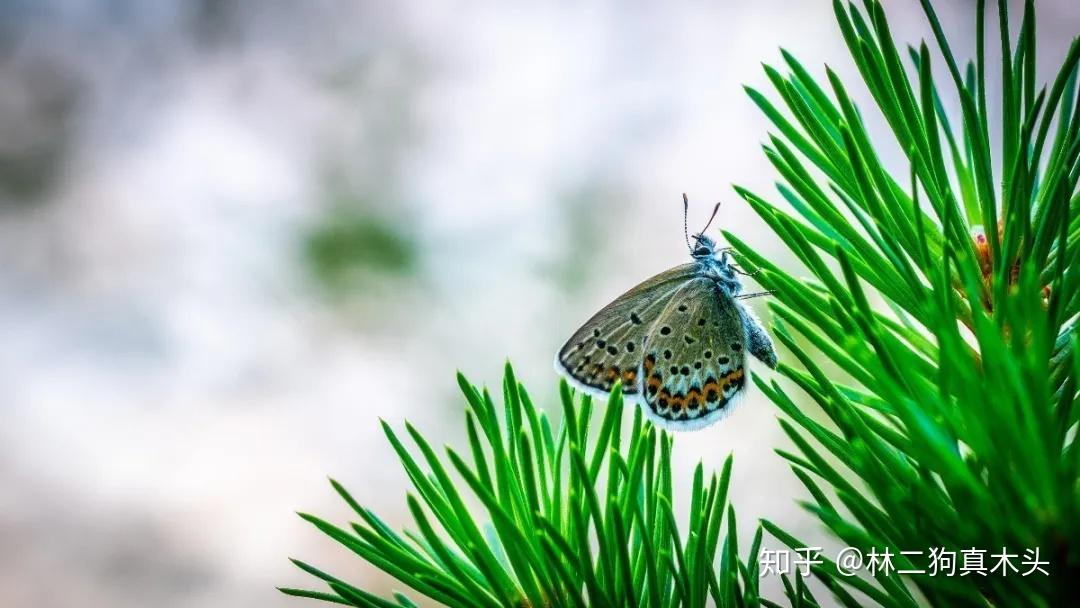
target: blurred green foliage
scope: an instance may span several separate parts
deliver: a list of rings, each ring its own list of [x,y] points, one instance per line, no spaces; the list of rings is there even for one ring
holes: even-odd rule
[[[359,209],[337,206],[325,215],[307,234],[304,241],[304,258],[307,266],[319,283],[333,292],[342,292],[364,286],[365,282],[379,278],[408,275],[415,271],[418,261],[418,245],[394,224],[374,214]]]

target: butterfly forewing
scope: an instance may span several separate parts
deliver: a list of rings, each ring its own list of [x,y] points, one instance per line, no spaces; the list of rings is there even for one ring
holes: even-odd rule
[[[643,405],[650,416],[669,427],[685,429],[699,428],[710,424],[728,413],[748,381],[745,363],[745,331],[739,305],[713,281],[707,278],[694,278],[667,301],[649,331],[641,372]]]
[[[696,265],[691,263],[678,266],[645,281],[622,295],[597,313],[576,332],[559,351],[556,362],[558,367],[584,388],[600,394],[610,391],[616,381],[621,381],[626,394],[637,394],[640,389],[640,368],[646,344],[646,336],[672,297],[686,288],[695,275]]]

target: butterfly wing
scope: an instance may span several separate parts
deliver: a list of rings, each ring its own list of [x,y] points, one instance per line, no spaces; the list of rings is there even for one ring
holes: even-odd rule
[[[687,285],[696,276],[697,264],[687,263],[676,267],[648,279],[617,298],[597,313],[578,329],[559,351],[556,358],[556,369],[566,375],[580,388],[594,394],[607,394],[617,380],[622,380],[623,392],[631,396],[640,392],[639,375],[646,335],[671,298]]]
[[[642,400],[646,414],[663,426],[677,430],[687,430],[701,428],[719,420],[734,408],[736,400],[742,395],[748,379],[745,354],[747,339],[741,306],[712,279],[699,277],[687,282],[674,297],[670,298],[650,328],[641,371],[643,388]]]

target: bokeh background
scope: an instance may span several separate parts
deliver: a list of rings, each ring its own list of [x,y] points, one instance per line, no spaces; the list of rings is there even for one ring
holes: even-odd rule
[[[454,370],[494,385],[508,357],[541,403],[554,404],[553,353],[580,321],[637,281],[684,260],[680,192],[691,195],[691,227],[705,221],[714,200],[725,201],[718,222],[788,265],[792,258],[730,189],[735,182],[772,196],[773,174],[759,148],[769,127],[741,90],[744,83],[767,88],[760,61],[777,62],[783,45],[817,72],[827,62],[845,77],[855,76],[826,1],[525,3],[236,0],[4,0],[0,13],[0,606],[267,607],[303,605],[273,588],[310,582],[285,560],[295,555],[378,591],[401,587],[332,544],[292,514],[297,508],[340,520],[348,515],[324,480],[332,474],[394,524],[404,524],[405,478],[382,438],[377,419],[413,422],[440,443],[463,440]],[[683,486],[699,458],[713,466],[735,451],[732,493],[748,536],[754,517],[770,517],[827,544],[796,507],[797,484],[773,449],[785,445],[772,406],[756,395],[724,424],[679,438],[675,455]],[[1039,2],[1042,66],[1056,65],[1080,22],[1071,0]],[[971,48],[973,0],[936,3],[958,53]],[[897,38],[914,41],[928,34],[915,0],[887,3]],[[891,141],[861,88],[855,86],[872,131]],[[902,172],[898,152],[883,144],[883,153]]]

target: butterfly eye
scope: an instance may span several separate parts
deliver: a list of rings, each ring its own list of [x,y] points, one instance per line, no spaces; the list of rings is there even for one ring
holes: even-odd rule
[[[700,246],[693,250],[693,256],[706,256],[711,254],[711,251],[708,247]]]

